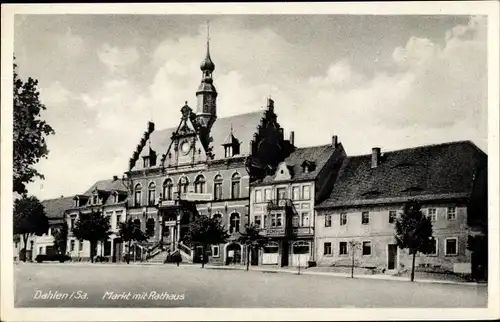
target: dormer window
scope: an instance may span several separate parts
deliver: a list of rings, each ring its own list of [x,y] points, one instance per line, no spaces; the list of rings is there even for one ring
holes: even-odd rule
[[[118,203],[119,201],[119,194],[115,192],[114,195],[114,203]]]
[[[146,168],[150,167],[150,162],[149,157],[144,157],[143,160],[143,167]]]
[[[96,194],[94,194],[92,198],[92,204],[98,204],[98,195]]]
[[[144,168],[148,168],[156,165],[156,158],[157,160],[156,152],[150,148],[149,149],[149,154],[143,157],[143,166]]]
[[[233,133],[233,131],[231,127],[231,131],[224,141],[223,145],[225,153],[225,158],[229,158],[240,154],[240,143]]]
[[[76,208],[80,206],[80,202],[78,201],[80,201],[79,197],[76,197],[75,200],[75,208]]]
[[[301,164],[304,173],[308,173],[314,171],[316,167],[316,166],[315,162],[309,161],[307,160],[303,162],[302,165]]]

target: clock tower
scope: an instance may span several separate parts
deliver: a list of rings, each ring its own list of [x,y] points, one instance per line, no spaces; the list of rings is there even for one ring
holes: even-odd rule
[[[216,119],[216,104],[217,92],[213,82],[212,74],[215,69],[215,66],[210,57],[209,44],[209,37],[207,37],[207,50],[205,59],[201,62],[200,68],[202,72],[202,79],[200,84],[196,93],[197,98],[196,119],[197,127],[200,133],[200,137],[205,149],[208,149],[210,130]]]

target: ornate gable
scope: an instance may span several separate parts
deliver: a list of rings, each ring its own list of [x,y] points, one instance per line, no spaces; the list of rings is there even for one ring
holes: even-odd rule
[[[171,144],[162,161],[165,167],[185,165],[206,161],[206,152],[204,147],[199,138],[196,126],[193,122],[194,118],[192,110],[187,104],[187,102],[181,109],[182,116],[181,121],[176,131],[173,132],[171,138]]]

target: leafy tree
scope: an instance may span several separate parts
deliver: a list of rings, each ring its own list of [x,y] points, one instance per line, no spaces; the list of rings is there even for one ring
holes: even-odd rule
[[[120,223],[119,230],[119,235],[124,242],[128,242],[128,251],[126,260],[128,265],[130,261],[130,255],[131,245],[132,241],[144,241],[148,239],[148,235],[142,231],[141,231],[139,226],[137,225],[130,218],[125,222]]]
[[[17,65],[14,63],[13,104],[13,191],[23,195],[27,194],[26,184],[33,181],[35,177],[44,178],[42,174],[36,170],[33,166],[38,163],[41,158],[46,158],[49,151],[46,144],[45,137],[55,133],[51,126],[41,119],[41,111],[46,109],[39,99],[39,93],[37,89],[38,81],[30,77],[26,82],[21,81],[17,73]]]
[[[259,227],[254,224],[248,225],[248,223],[245,227],[245,231],[241,234],[238,240],[240,243],[246,245],[246,270],[249,271],[250,254],[250,250],[256,251],[259,249],[264,247],[267,243],[269,239],[261,234]]]
[[[415,259],[417,252],[427,254],[432,252],[434,244],[434,239],[432,235],[432,224],[430,219],[422,213],[420,204],[415,201],[410,201],[405,204],[402,214],[395,222],[395,237],[397,245],[402,249],[408,249],[410,254],[413,256],[412,261],[411,281],[414,281]]]
[[[108,238],[109,234],[110,225],[108,220],[103,215],[101,211],[93,211],[85,213],[80,213],[78,218],[72,231],[75,237],[80,240],[88,240],[90,243],[90,253],[91,261],[93,262],[96,251],[97,245],[99,241],[105,240]]]
[[[61,254],[66,254],[67,243],[68,235],[68,226],[66,222],[65,220],[61,226],[54,229],[53,230],[54,243],[54,247],[57,252]]]
[[[14,233],[22,236],[24,247],[22,251],[24,255],[22,257],[24,262],[26,259],[27,244],[29,236],[33,234],[39,236],[48,232],[49,225],[48,222],[44,207],[38,199],[34,196],[28,196],[30,197],[23,196],[23,197],[14,201],[13,220],[13,231]]]
[[[201,244],[203,250],[202,259],[202,269],[206,261],[206,250],[208,246],[215,244],[225,243],[229,235],[222,224],[220,220],[216,218],[210,218],[206,216],[199,216],[189,224],[188,230],[184,238],[188,242],[194,244]]]

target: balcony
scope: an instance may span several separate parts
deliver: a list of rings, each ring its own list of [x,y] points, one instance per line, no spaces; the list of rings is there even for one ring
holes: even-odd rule
[[[314,227],[293,227],[293,233],[298,236],[313,236],[314,234]]]

